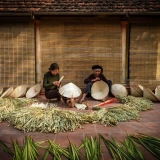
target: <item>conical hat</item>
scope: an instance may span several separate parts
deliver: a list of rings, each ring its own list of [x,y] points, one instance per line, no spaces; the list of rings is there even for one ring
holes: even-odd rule
[[[60,95],[61,95],[68,98],[75,98],[80,96],[82,92],[81,89],[74,84],[70,82],[70,83],[63,85],[59,90]]]
[[[27,91],[26,96],[27,98],[31,98],[35,97],[40,93],[41,89],[41,85],[39,84],[33,86]]]
[[[0,86],[0,96],[3,92],[3,86]]]
[[[141,85],[139,84],[137,85],[139,90],[142,92],[143,92],[143,88],[145,88]]]
[[[99,100],[100,100],[106,97],[106,95],[107,97],[109,92],[109,88],[107,84],[108,83],[106,83],[103,81],[98,81],[94,83],[93,84],[91,90],[91,95],[94,99]]]
[[[156,87],[155,92],[156,97],[160,100],[160,85]]]
[[[3,97],[8,97],[13,90],[13,87],[11,87],[7,89],[1,96],[1,97],[5,98]]]
[[[128,92],[126,88],[121,84],[115,84],[111,86],[113,87],[112,88],[111,91],[114,96],[118,95],[123,96],[127,96],[128,94]]]
[[[152,101],[159,101],[159,100],[153,92],[148,88],[143,88],[143,97],[148,99]]]
[[[21,85],[17,87],[16,87],[9,96],[9,97],[13,97],[16,98],[21,97],[25,95],[27,89],[27,85]]]
[[[143,91],[140,89],[142,88],[140,88],[136,85],[131,85],[130,87],[131,91],[131,95],[137,97],[142,97],[143,95]]]

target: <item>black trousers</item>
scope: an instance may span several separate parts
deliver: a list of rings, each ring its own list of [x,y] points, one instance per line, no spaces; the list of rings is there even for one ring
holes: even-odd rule
[[[45,90],[45,96],[47,99],[51,99],[58,98],[60,97],[59,90],[57,89],[53,89],[55,90]]]

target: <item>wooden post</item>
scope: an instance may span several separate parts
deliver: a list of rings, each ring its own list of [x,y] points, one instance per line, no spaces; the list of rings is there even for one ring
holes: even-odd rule
[[[36,83],[41,83],[42,79],[42,68],[41,70],[42,66],[41,68],[42,64],[42,58],[40,46],[40,20],[35,20],[35,36],[36,50]]]
[[[126,65],[127,61],[126,58],[127,56],[126,53],[127,55],[126,51],[126,47],[127,41],[126,43],[127,37],[126,39],[127,33],[127,26],[128,22],[126,21],[121,21],[122,31],[122,72],[121,83],[126,84],[126,76],[127,70]]]
[[[156,80],[159,81],[160,81],[160,38],[159,38],[158,43],[157,56],[157,67]],[[158,37],[160,36],[160,26],[157,28],[159,29],[158,34],[159,32]]]

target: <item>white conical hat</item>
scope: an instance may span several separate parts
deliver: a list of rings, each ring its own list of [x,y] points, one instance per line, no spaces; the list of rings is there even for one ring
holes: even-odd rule
[[[37,84],[33,86],[27,91],[26,96],[27,98],[31,98],[35,97],[40,93],[41,89],[41,85],[39,84]]]
[[[160,100],[160,85],[156,87],[155,92],[156,97]]]
[[[1,97],[5,98],[3,97],[8,97],[13,90],[13,87],[11,87],[7,89],[1,96]]]
[[[98,81],[94,83],[93,84],[91,90],[91,95],[94,99],[99,100],[100,100],[106,97],[106,95],[107,97],[109,92],[109,88],[107,84],[108,83],[106,83],[103,81]]]
[[[3,92],[3,86],[0,86],[0,96]]]
[[[61,95],[68,98],[75,98],[80,96],[82,92],[81,89],[74,84],[70,82],[70,83],[63,85],[59,90],[60,95]]]
[[[142,97],[143,95],[143,90],[141,90],[141,88],[137,85],[131,85],[130,87],[131,91],[131,95],[137,97]]]
[[[27,89],[27,85],[21,85],[17,87],[16,87],[9,96],[9,97],[13,97],[16,98],[21,97],[25,95]]]
[[[121,84],[113,84],[112,87],[111,91],[114,96],[118,95],[123,96],[127,96],[128,94],[128,92],[126,88]]]
[[[141,85],[139,84],[137,85],[139,90],[142,92],[143,92],[143,88],[145,88]]]
[[[148,99],[152,101],[159,101],[159,100],[153,92],[148,88],[143,88],[143,97]]]

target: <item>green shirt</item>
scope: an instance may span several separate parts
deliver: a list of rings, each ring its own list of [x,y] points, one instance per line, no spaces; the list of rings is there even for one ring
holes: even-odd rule
[[[55,89],[58,87],[52,83],[55,81],[59,81],[60,77],[59,73],[55,74],[57,75],[52,75],[50,71],[49,71],[44,74],[43,83],[43,88],[48,89]]]

